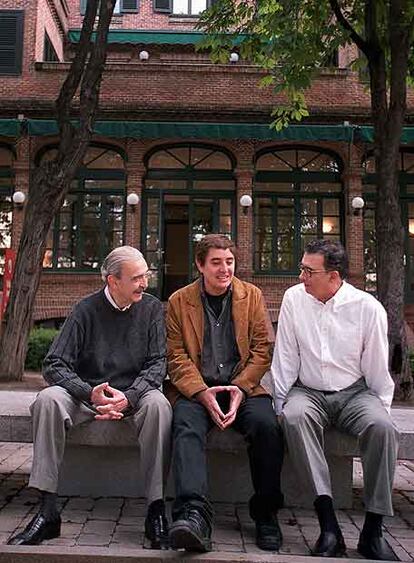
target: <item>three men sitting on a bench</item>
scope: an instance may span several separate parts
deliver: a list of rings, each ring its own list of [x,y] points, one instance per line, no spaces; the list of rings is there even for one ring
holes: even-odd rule
[[[183,548],[189,551],[211,550],[212,508],[208,498],[205,449],[207,433],[214,425],[223,430],[231,426],[243,434],[247,442],[254,492],[248,508],[256,526],[256,543],[261,549],[278,551],[283,540],[275,512],[284,504],[279,484],[284,445],[278,422],[271,405],[271,398],[259,384],[270,363],[263,297],[257,287],[235,278],[235,246],[225,235],[206,235],[196,248],[196,262],[201,279],[171,295],[168,307],[168,371],[174,387],[174,471],[176,494],[169,538],[164,503],[164,487],[170,456],[171,407],[159,390],[166,374],[165,335],[162,303],[144,292],[147,287],[148,267],[141,253],[130,247],[118,247],[107,256],[101,269],[106,288],[80,301],[69,316],[45,359],[44,377],[51,386],[41,392],[32,407],[34,431],[34,457],[29,485],[41,491],[41,508],[23,532],[9,540],[9,544],[36,544],[60,534],[60,518],[56,503],[59,467],[63,458],[67,429],[88,420],[130,420],[136,429],[149,499],[144,531],[154,549]],[[382,536],[382,516],[392,514],[391,495],[398,436],[389,414],[394,386],[388,371],[387,323],[384,309],[374,298],[344,282],[347,264],[345,251],[339,243],[316,241],[308,245],[300,265],[302,283],[287,290],[281,307],[272,370],[276,411],[284,429],[288,450],[301,478],[313,493],[321,532],[312,554],[331,558],[345,553],[345,545],[333,508],[329,472],[323,452],[323,429],[332,424],[358,437],[364,469],[366,516],[358,547],[360,553],[370,559],[398,560]]]

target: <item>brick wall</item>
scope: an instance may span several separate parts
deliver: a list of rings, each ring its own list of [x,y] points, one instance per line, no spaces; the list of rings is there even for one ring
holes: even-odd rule
[[[63,20],[55,10],[51,10],[50,0],[38,0],[37,21],[36,37],[35,60],[40,61],[44,60],[43,54],[45,33],[46,31],[52,44],[60,60],[64,60],[63,46],[64,42],[64,27],[63,27],[65,20],[62,14]]]
[[[148,62],[140,62],[138,58],[139,47],[135,45],[111,46],[102,87],[100,117],[123,119],[239,121],[266,121],[272,109],[284,100],[281,96],[275,96],[270,88],[260,90],[256,84],[263,73],[241,61],[235,65],[211,65],[205,54],[195,53],[192,46],[168,47],[145,46],[151,55]],[[0,9],[25,9],[23,74],[19,77],[0,77],[0,117],[8,117],[23,113],[27,116],[51,118],[55,99],[69,67],[68,63],[33,64],[42,60],[44,35],[46,29],[59,57],[69,58],[70,50],[64,51],[64,33],[69,28],[79,28],[82,22],[78,0],[0,0]],[[343,68],[335,71],[323,71],[306,95],[313,121],[339,123],[345,120],[355,122],[368,120],[370,109],[369,97],[357,74]],[[345,225],[347,246],[351,263],[351,281],[360,286],[363,281],[363,242],[362,219],[349,213],[350,200],[361,193],[361,158],[364,147],[338,143],[314,143],[310,147],[330,148],[342,158],[345,167],[343,177],[346,202]],[[97,289],[102,285],[98,274],[53,273],[44,272],[35,306],[35,320],[64,317],[79,298]],[[239,251],[239,276],[261,286],[274,322],[285,289],[298,281],[293,277],[258,276],[252,274],[252,208],[244,215],[237,203],[237,232]],[[184,30],[194,28],[194,20],[153,13],[152,0],[141,0],[139,13],[113,17],[112,29],[155,29]],[[112,143],[124,149],[127,155],[127,193],[135,192],[142,197],[145,154],[153,147],[176,139],[152,140],[119,140]],[[251,141],[215,143],[232,151],[236,161],[237,200],[244,194],[253,195],[253,160],[256,150],[277,144]],[[30,166],[41,147],[57,140],[22,137],[16,141],[16,188],[28,193]],[[126,215],[126,243],[139,246],[141,234],[141,204],[134,210],[128,209]],[[13,246],[17,247],[24,211],[15,209],[13,219]],[[344,49],[339,54],[340,66],[346,67],[354,57],[352,49]],[[409,110],[414,111],[414,94],[409,92]],[[64,12],[67,3],[70,13]],[[110,138],[97,140],[111,142]]]

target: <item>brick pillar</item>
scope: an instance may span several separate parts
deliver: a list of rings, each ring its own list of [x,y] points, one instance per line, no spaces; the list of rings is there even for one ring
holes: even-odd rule
[[[364,227],[363,212],[361,211],[358,215],[354,215],[351,203],[353,198],[357,196],[363,197],[362,179],[363,171],[361,165],[361,156],[360,152],[355,145],[350,145],[350,158],[343,175],[345,194],[345,222],[346,244],[349,260],[349,280],[359,288],[364,289],[365,284],[364,279]]]
[[[126,217],[125,240],[125,244],[140,248],[142,200],[143,180],[145,172],[145,168],[143,158],[146,150],[143,142],[138,140],[128,140],[127,145],[127,151],[128,159],[126,163],[127,180],[126,191],[127,195],[131,193],[136,193],[140,199],[138,205],[134,206],[126,205]]]
[[[254,147],[253,143],[247,142],[240,142],[237,149],[238,163],[235,173],[237,184],[236,206],[237,228],[238,263],[237,270],[238,276],[242,278],[251,278],[253,271],[253,205],[244,213],[243,209],[240,204],[240,198],[244,195],[249,195],[253,198],[254,162]]]
[[[20,191],[24,193],[27,199],[29,193],[31,149],[29,136],[22,136],[17,139],[15,145],[16,155],[16,159],[14,163],[15,180],[14,183],[14,191]],[[25,206],[26,205],[20,206],[13,205],[12,230],[12,236],[11,247],[17,251],[22,231]]]

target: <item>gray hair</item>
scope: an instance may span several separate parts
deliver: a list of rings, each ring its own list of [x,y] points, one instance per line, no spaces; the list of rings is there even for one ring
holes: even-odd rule
[[[101,275],[102,279],[106,284],[109,274],[119,278],[121,277],[122,264],[127,261],[145,261],[143,254],[137,249],[130,246],[122,246],[114,249],[107,255],[101,267]]]

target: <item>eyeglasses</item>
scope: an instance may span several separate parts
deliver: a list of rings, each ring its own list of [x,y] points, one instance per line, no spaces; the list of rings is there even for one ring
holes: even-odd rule
[[[154,273],[150,270],[148,270],[148,271],[138,276],[136,276],[135,275],[134,280],[138,281],[142,281],[147,280],[147,281],[152,278]]]
[[[301,275],[302,274],[308,278],[312,277],[312,275],[319,273],[326,273],[330,271],[331,270],[319,269],[313,269],[298,263],[298,267]]]

